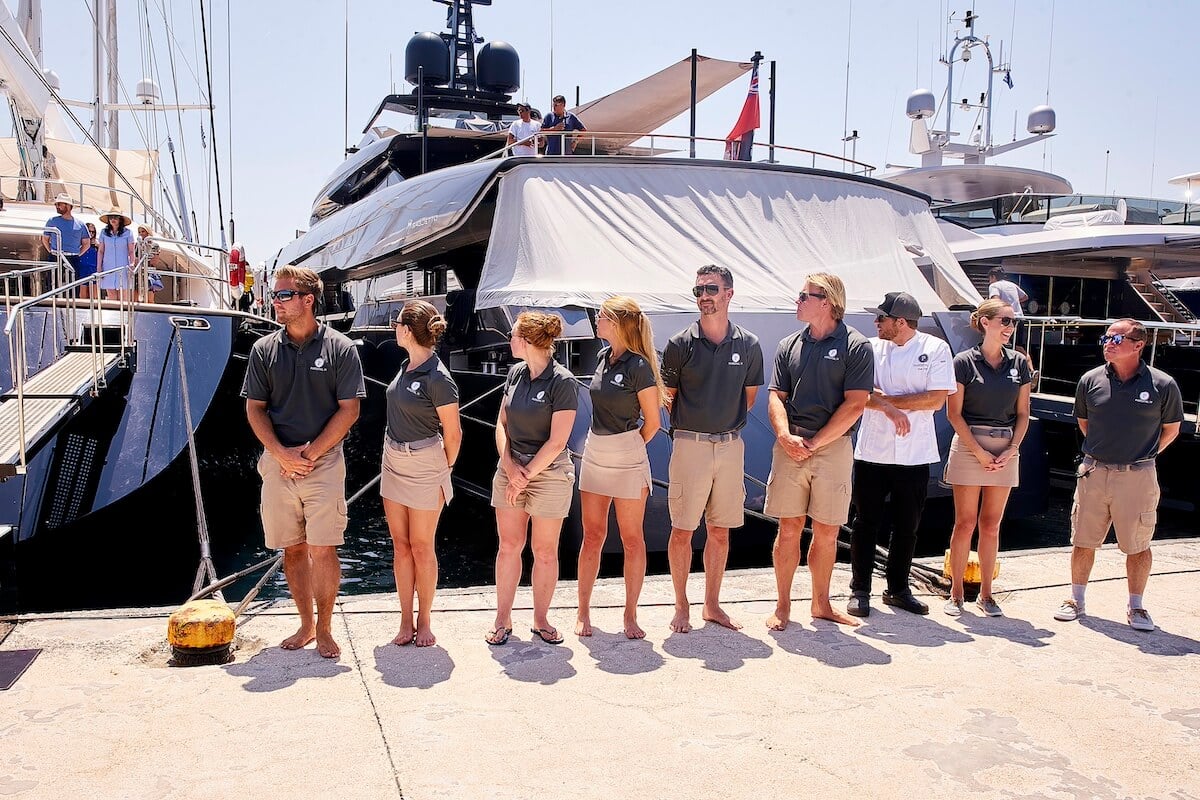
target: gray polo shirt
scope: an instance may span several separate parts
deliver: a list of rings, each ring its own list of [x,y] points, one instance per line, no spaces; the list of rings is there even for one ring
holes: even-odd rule
[[[458,388],[449,371],[436,355],[432,355],[416,368],[409,368],[409,362],[405,360],[396,376],[386,389],[387,411],[387,434],[392,440],[403,443],[414,442],[435,436],[442,430],[437,408],[457,403],[459,399]]]
[[[819,340],[812,338],[809,325],[782,340],[777,348],[770,390],[788,393],[786,405],[789,423],[815,433],[823,428],[844,401],[844,392],[858,390],[870,392],[874,390],[874,359],[872,347],[868,339],[839,321],[831,333]]]
[[[1167,373],[1140,362],[1138,372],[1128,382],[1120,382],[1110,364],[1099,366],[1084,374],[1077,385],[1074,413],[1077,418],[1088,421],[1088,430],[1082,446],[1083,453],[1105,463],[1126,464],[1156,457],[1162,425],[1183,422],[1184,415],[1181,392],[1175,380]]]
[[[642,414],[638,393],[645,389],[656,385],[651,365],[639,355],[627,350],[612,364],[609,359],[612,347],[605,347],[600,352],[598,365],[589,385],[589,391],[592,404],[592,416],[591,431],[604,436],[636,430],[640,427]]]
[[[714,344],[704,337],[697,322],[672,337],[663,350],[662,375],[665,386],[677,390],[671,409],[671,428],[704,433],[722,433],[740,429],[745,425],[748,412],[744,390],[747,386],[760,386],[764,382],[762,353],[757,336],[730,322],[729,332],[721,343]]]
[[[535,455],[550,437],[553,413],[560,411],[578,410],[578,384],[571,372],[556,361],[552,360],[536,379],[531,380],[528,365],[523,362],[513,367],[509,372],[506,380],[503,403],[506,410],[507,428],[510,450],[525,455]]]
[[[267,411],[277,437],[285,447],[301,446],[316,439],[338,408],[338,401],[366,397],[362,367],[357,349],[347,336],[321,323],[313,337],[300,344],[293,343],[282,329],[260,339],[252,348],[241,395],[250,400],[267,401]]]
[[[1032,382],[1032,372],[1027,357],[1014,350],[1002,348],[1003,358],[998,368],[993,369],[984,356],[980,347],[976,346],[955,356],[953,363],[956,382],[964,387],[962,410],[963,417],[968,425],[999,427],[1015,426],[1017,402],[1022,386]]]

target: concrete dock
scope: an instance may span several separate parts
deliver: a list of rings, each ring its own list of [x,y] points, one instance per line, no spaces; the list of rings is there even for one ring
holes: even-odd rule
[[[44,650],[11,690],[0,693],[0,798],[336,797],[341,798],[616,798],[908,797],[1200,798],[1200,591],[1200,538],[1158,543],[1146,601],[1160,630],[1142,634],[1127,627],[1123,556],[1110,547],[1099,554],[1082,621],[1058,623],[1051,616],[1068,590],[1068,552],[1055,549],[1003,554],[997,596],[1007,617],[944,616],[938,597],[928,618],[895,611],[878,603],[863,627],[850,629],[807,619],[808,577],[801,569],[795,585],[799,623],[774,634],[763,625],[775,602],[770,570],[729,573],[725,607],[746,626],[739,633],[710,625],[686,634],[670,634],[671,590],[667,576],[648,578],[641,617],[648,639],[628,642],[620,632],[622,589],[619,579],[599,583],[592,639],[573,637],[575,585],[561,583],[551,619],[568,637],[561,647],[531,641],[528,590],[519,593],[514,637],[497,649],[483,643],[494,616],[491,587],[440,592],[434,619],[437,647],[391,646],[399,621],[393,596],[342,597],[334,627],[343,653],[337,662],[276,646],[296,625],[290,602],[261,607],[240,622],[236,659],[223,667],[171,668],[165,640],[167,609],[22,617],[0,648]],[[840,564],[832,585],[844,592],[849,572]],[[692,576],[693,598],[699,598],[700,577]]]

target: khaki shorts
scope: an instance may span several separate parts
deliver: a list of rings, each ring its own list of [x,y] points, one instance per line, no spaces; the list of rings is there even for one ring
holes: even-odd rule
[[[1156,468],[1152,466],[1143,470],[1120,471],[1099,465],[1092,471],[1078,479],[1071,515],[1072,544],[1080,548],[1099,549],[1107,537],[1110,527],[1115,528],[1119,549],[1125,554],[1136,554],[1149,549],[1155,530],[1160,493]]]
[[[695,531],[703,516],[708,526],[726,528],[741,527],[744,523],[745,484],[744,479],[744,444],[740,437],[726,442],[712,443],[677,437],[673,441],[673,448],[669,466],[668,506],[673,529]]]
[[[853,468],[853,447],[849,436],[843,436],[833,443],[822,448],[805,461],[797,462],[789,456],[780,444],[776,443],[773,449],[772,469],[768,479],[764,514],[778,518],[793,518],[808,517],[817,522],[832,525],[842,525],[848,521],[851,501],[851,476]]]
[[[505,496],[509,481],[503,468],[498,465],[493,481],[491,505],[496,508],[514,508],[523,510],[531,517],[555,519],[565,519],[570,512],[575,476],[573,465],[568,453],[565,449],[550,465],[532,479],[526,489],[517,496],[515,504],[509,505]]]
[[[308,476],[296,479],[281,476],[279,462],[265,450],[258,462],[258,471],[263,480],[261,496],[261,514],[266,546],[272,549],[281,549],[303,543],[318,546],[341,546],[344,542],[344,533],[347,526],[347,505],[345,497],[346,465],[340,445],[322,456]]]

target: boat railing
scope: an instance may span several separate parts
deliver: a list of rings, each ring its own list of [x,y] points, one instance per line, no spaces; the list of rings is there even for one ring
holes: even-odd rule
[[[217,284],[211,291],[224,308],[233,309],[237,307],[237,298],[228,279],[228,251],[218,246],[201,244],[180,239],[152,236],[144,240],[146,245],[138,255],[138,261],[132,280],[133,288],[138,297],[150,298],[149,284],[151,272],[162,278],[176,278],[186,281],[199,281],[203,284]],[[211,274],[206,275],[160,268],[151,262],[160,255],[162,244],[176,245],[180,250],[192,250],[196,255],[210,259]]]
[[[1018,193],[1007,193],[972,199],[968,201],[936,204],[933,211],[936,216],[970,225],[1020,224],[1041,225],[1054,218],[1066,214],[1105,210],[1117,210],[1123,202],[1126,214],[1125,224],[1167,224],[1200,225],[1200,204],[1156,198],[1116,195],[1062,194],[1040,194],[1027,191]]]
[[[1049,370],[1055,366],[1047,363],[1048,348],[1058,345],[1072,345],[1087,344],[1093,337],[1100,349],[1099,338],[1114,321],[1110,319],[1093,319],[1077,317],[1027,317],[1022,318],[1019,340],[1026,348],[1037,370],[1038,378],[1033,390],[1040,393],[1073,397],[1080,374],[1061,375]],[[1169,323],[1138,320],[1147,329],[1147,339],[1142,358],[1149,364],[1172,373],[1172,365],[1163,365],[1164,355],[1197,348],[1195,352],[1200,356],[1200,323]],[[1200,385],[1197,385],[1197,397],[1189,398],[1185,395],[1185,407],[1200,414]],[[1103,363],[1101,358],[1088,367]],[[1186,382],[1181,380],[1181,388],[1187,389]]]
[[[122,206],[136,222],[139,217],[149,222],[154,229],[172,236],[176,235],[175,225],[151,206],[136,192],[102,184],[64,180],[60,178],[35,178],[17,175],[0,175],[0,195],[19,198],[29,193],[27,186],[41,184],[45,204],[52,206],[52,198],[60,191],[71,197],[75,208],[103,214],[106,209],[100,209],[87,202],[85,190],[108,195],[111,203]],[[16,183],[16,191],[5,191],[5,187]],[[122,200],[118,201],[116,196],[120,196]],[[38,202],[24,200],[21,202]]]
[[[638,157],[676,155],[685,151],[693,158],[705,160],[723,161],[726,144],[726,139],[679,134],[671,134],[589,130],[573,132],[547,132],[539,134],[539,138],[561,137],[575,141],[573,154],[577,156]],[[761,156],[761,162],[784,164],[869,176],[874,172],[875,166],[854,159],[818,151],[777,144],[754,142],[752,153]],[[514,155],[513,148],[523,144],[514,143],[481,157],[477,161],[505,158]],[[706,151],[707,155],[697,156],[697,144]],[[646,142],[646,146],[634,146],[632,141]]]

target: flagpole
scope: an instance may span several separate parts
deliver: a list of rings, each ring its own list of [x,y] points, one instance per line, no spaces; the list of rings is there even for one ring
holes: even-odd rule
[[[696,159],[696,146],[695,142],[696,132],[697,76],[697,48],[692,48],[690,57],[691,68],[690,109],[690,137],[689,158]]]
[[[769,80],[769,163],[775,163],[775,113],[776,91],[776,60],[770,61]]]

